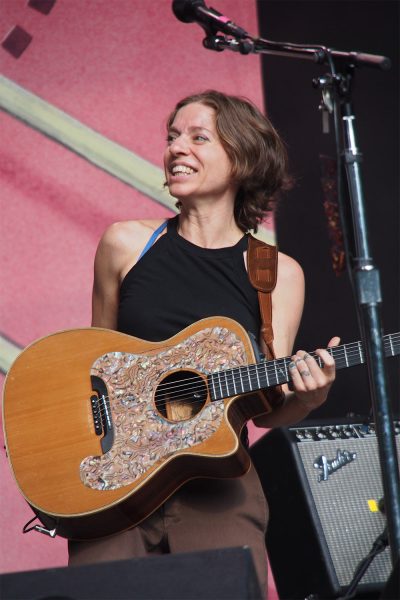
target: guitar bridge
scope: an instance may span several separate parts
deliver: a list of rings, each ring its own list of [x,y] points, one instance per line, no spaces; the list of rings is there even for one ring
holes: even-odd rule
[[[98,394],[90,397],[95,433],[99,436],[103,435],[101,442],[102,451],[105,453],[111,449],[114,439],[114,429],[113,427],[111,411],[107,388],[105,384],[101,378],[97,376],[91,376],[92,389]]]

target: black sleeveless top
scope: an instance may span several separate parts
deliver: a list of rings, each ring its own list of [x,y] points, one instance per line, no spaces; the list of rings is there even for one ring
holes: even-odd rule
[[[169,338],[199,319],[211,316],[221,316],[233,318],[241,324],[247,332],[252,332],[258,340],[261,322],[257,292],[250,284],[242,253],[247,249],[248,239],[245,234],[235,246],[218,249],[204,249],[186,240],[177,233],[178,216],[168,220],[167,232],[159,238],[127,274],[121,285],[118,312],[117,330],[145,340],[154,341],[161,341]]]

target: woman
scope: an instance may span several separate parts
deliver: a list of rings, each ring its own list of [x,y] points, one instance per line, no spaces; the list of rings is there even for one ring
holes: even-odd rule
[[[168,118],[168,135],[164,158],[166,184],[180,209],[180,214],[163,225],[161,221],[124,222],[111,225],[102,238],[96,253],[92,325],[122,331],[140,338],[157,341],[167,339],[200,318],[217,315],[234,318],[259,338],[261,324],[257,293],[248,280],[246,262],[249,229],[255,229],[272,205],[276,194],[286,183],[286,154],[282,142],[269,121],[247,100],[212,91],[184,98]],[[264,539],[267,522],[267,506],[257,477],[252,467],[247,474],[237,479],[198,479],[184,485],[155,512],[137,527],[109,538],[87,543],[70,542],[70,564],[144,556],[150,553],[180,552],[247,545],[251,547],[261,587],[266,587],[266,568]],[[326,350],[316,350],[325,365],[321,369],[312,357],[302,350],[294,354],[290,369],[293,391],[284,388],[285,399],[270,413],[257,418],[256,424],[265,427],[285,426],[303,419],[324,402],[335,376],[334,361]],[[272,294],[272,321],[276,356],[290,356],[301,317],[304,298],[304,282],[301,267],[291,258],[279,252],[277,282]],[[333,338],[329,345],[338,344],[338,338]],[[146,244],[151,247],[141,256]]]

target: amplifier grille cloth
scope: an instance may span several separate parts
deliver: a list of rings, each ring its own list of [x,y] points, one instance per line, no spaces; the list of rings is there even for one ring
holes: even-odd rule
[[[383,530],[386,523],[385,516],[379,512],[371,512],[367,500],[379,501],[383,497],[377,442],[375,437],[370,438],[342,439],[299,443],[298,448],[304,467],[334,566],[340,585],[344,586],[350,583],[357,565],[370,551],[374,541]],[[329,475],[328,481],[317,482],[320,470],[313,466],[316,459],[323,454],[329,461],[336,457],[337,450],[357,453],[355,460]],[[386,582],[391,570],[390,549],[386,548],[383,552],[376,556],[360,583]],[[397,451],[400,455],[400,441],[397,435]]]

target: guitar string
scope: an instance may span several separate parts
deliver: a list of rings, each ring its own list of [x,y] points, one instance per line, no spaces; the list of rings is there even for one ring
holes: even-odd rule
[[[169,394],[164,393],[164,397],[159,394],[158,398],[156,400],[156,405],[161,404],[167,400],[169,395],[173,395],[173,398],[169,398],[169,404],[176,402],[181,402],[186,399],[189,402],[197,403],[199,399],[192,399],[192,394],[198,391],[204,391],[205,385],[206,385],[203,380],[198,384],[198,379],[192,378],[192,383],[188,387],[187,381],[179,385],[170,384],[171,389]],[[232,372],[228,371],[223,371],[220,373],[230,375],[230,381],[223,383],[223,384],[229,392],[226,397],[231,395],[235,395],[235,393],[228,390],[228,386],[231,386],[238,381]],[[338,367],[346,365],[346,361],[337,362]],[[249,378],[247,373],[246,376],[249,382],[250,380],[250,391],[254,391],[251,388],[251,374]],[[176,393],[180,386],[181,388],[180,393]],[[242,367],[247,371],[247,367]],[[275,382],[270,385],[274,385],[277,383]],[[242,384],[242,380],[240,380],[240,384]],[[190,393],[190,397],[186,395]],[[249,364],[249,370],[251,367]],[[252,375],[254,378],[254,373]]]
[[[198,391],[204,391],[206,384],[200,376],[186,379],[181,383],[176,384],[176,382],[165,384],[159,384],[158,389],[163,387],[164,396],[159,395],[155,400],[155,405],[163,404],[167,399],[169,404],[185,400],[189,403],[196,403],[200,399],[192,399],[192,395]],[[228,387],[240,382],[239,388],[242,387],[242,377],[240,373],[236,376],[234,371],[242,369],[245,371],[244,377],[249,381],[251,387],[251,377],[257,377],[257,372],[264,364],[260,363],[257,365],[250,365],[213,373],[210,375],[222,375],[225,379],[229,376],[229,380],[221,383],[229,392]],[[335,361],[338,368],[345,366],[350,361],[342,358]],[[275,361],[268,361],[276,364],[282,362],[285,369],[290,358],[286,357]],[[346,352],[348,360],[356,354],[361,355],[360,351],[357,348],[357,352]],[[392,349],[393,344],[388,341],[385,335],[385,349]],[[270,368],[270,374],[276,378],[276,371],[275,366]],[[343,354],[343,346],[336,348],[336,354],[340,348],[340,354]],[[347,347],[358,345],[358,343],[346,344]],[[398,336],[400,340],[400,334],[393,334],[392,337]],[[219,387],[221,382],[215,382],[216,386]],[[173,399],[168,399],[168,395],[173,395]],[[164,390],[168,386],[169,392]],[[227,397],[234,394],[229,393]],[[276,385],[276,382],[269,385]],[[265,377],[262,372],[260,375]],[[110,397],[103,396],[106,399]],[[364,359],[364,355],[360,358]],[[310,353],[315,356],[315,353]],[[201,380],[199,385],[199,378]]]
[[[252,375],[257,376],[257,372],[266,372],[267,376],[276,375],[276,370],[285,369],[291,361],[291,357],[284,357],[255,364],[243,365],[225,370],[215,371],[210,376],[220,374],[223,376],[232,374],[233,371],[247,371],[253,369]],[[335,359],[335,353],[338,357],[335,361],[336,365],[339,369],[344,366],[356,356],[361,356],[362,360],[365,360],[365,352],[361,345],[361,352],[359,345],[360,343],[356,342],[346,345],[346,351],[343,350],[344,346],[335,347],[331,349],[333,358]],[[174,388],[178,387],[174,381],[170,383],[161,383],[157,388]],[[197,381],[199,376],[191,378],[185,378],[180,385],[184,386],[191,381]],[[385,350],[391,350],[391,345],[389,341],[384,339]],[[314,352],[308,353],[320,362],[321,358]],[[241,373],[238,373],[238,377],[241,378]],[[398,333],[400,343],[400,332],[399,335]],[[344,353],[344,359],[342,356]]]
[[[253,369],[252,375],[256,375],[258,371],[262,374],[262,372],[267,372],[267,375],[276,374],[276,370],[285,369],[291,360],[290,356],[255,364],[243,365],[220,371],[215,371],[210,375],[229,375],[236,371]],[[334,360],[336,355],[341,355],[334,361],[339,368],[349,362],[356,356],[361,356],[362,360],[365,359],[363,347],[360,351],[358,343],[347,344],[346,352],[343,351],[343,346],[331,348]],[[186,378],[179,383],[175,382],[160,383],[158,389],[171,388],[175,389],[181,385],[185,386],[192,381],[198,381],[199,375],[190,378]],[[385,350],[391,350],[390,342],[385,339]],[[308,353],[320,362],[320,358],[315,352]],[[340,362],[343,353],[345,358]],[[239,379],[242,373],[238,373]],[[400,333],[399,340],[400,342]]]
[[[268,378],[274,376],[276,377],[276,371],[284,369],[286,372],[286,368],[291,360],[290,356],[255,364],[243,365],[225,370],[219,371],[214,371],[210,376],[231,376],[236,377],[235,381],[242,376],[243,371],[246,377],[251,369],[250,376],[257,377],[257,374],[263,375],[264,372]],[[356,356],[361,356],[362,360],[365,360],[364,351],[361,347],[361,353],[357,343],[347,344],[348,348],[343,359],[343,346],[332,348],[332,355],[335,360],[335,355],[341,355],[335,361],[336,365],[339,369],[344,366]],[[181,386],[184,387],[191,382],[198,382],[199,376],[198,375],[191,378],[186,378],[179,383],[175,382],[160,383],[158,389],[164,390],[173,389],[175,390]],[[385,351],[391,348],[390,343],[385,341]],[[311,355],[318,360],[321,360],[317,354],[312,352]],[[235,376],[235,371],[238,371],[237,376]],[[354,349],[349,347],[354,345]]]
[[[243,378],[240,373],[236,373],[236,369],[217,372],[212,373],[210,376],[216,375],[218,380],[214,381],[214,385],[220,391],[226,389],[227,395],[224,394],[220,399],[236,394],[232,388],[243,388],[243,379],[247,380],[247,385],[251,388],[245,391],[257,391],[265,386],[258,386],[258,378],[267,380],[266,388],[278,384],[280,381],[277,375],[276,371],[286,371],[287,364],[290,359],[279,359],[283,364],[276,369],[272,367],[267,373],[258,367],[261,365],[251,365],[239,367],[243,372]],[[191,402],[195,403],[199,401],[198,399],[191,400],[191,395],[197,392],[203,391],[205,385],[203,381],[198,383],[192,377],[192,382],[190,386],[187,385],[188,380],[179,385],[170,384],[171,388],[167,391],[163,386],[162,393],[158,393],[155,403],[160,405],[168,399],[168,404],[185,400],[189,403]],[[337,368],[346,367],[350,357],[348,356],[348,360],[341,358],[335,361]],[[285,374],[285,379],[280,383],[286,383],[287,379]],[[274,380],[268,384],[268,380],[273,378]],[[254,390],[251,385],[257,383]],[[223,377],[222,381],[219,376]],[[162,385],[161,383],[158,390]],[[174,396],[171,398],[167,397]]]
[[[174,393],[175,398],[181,399],[184,395],[179,396],[176,392],[179,388],[183,388],[184,393],[192,393],[198,390],[202,390],[206,384],[200,376],[185,379],[181,382],[175,382],[158,385],[158,389],[163,391],[165,397],[170,392]],[[212,373],[211,376],[220,375],[226,378],[230,378],[229,386],[235,384],[239,379],[242,384],[242,373],[235,374],[236,369],[245,371],[244,376],[249,380],[253,377],[257,377],[257,372],[262,370],[263,362],[256,365],[246,365],[232,369]],[[286,371],[287,363],[290,360],[288,356],[271,362],[278,366],[275,370],[275,366],[269,368],[269,376],[276,378],[276,370],[284,368]],[[344,366],[347,366],[346,358],[341,360],[336,359],[336,365],[339,369]],[[350,354],[347,351],[347,359],[351,359],[356,354],[361,355],[357,349],[357,352]],[[267,368],[264,376],[268,378],[268,368]],[[220,380],[214,384],[220,386]],[[277,381],[269,385],[276,385]],[[227,387],[226,381],[222,384]],[[263,376],[262,372],[258,373]],[[279,363],[283,363],[279,367]],[[199,385],[199,378],[201,380]]]

